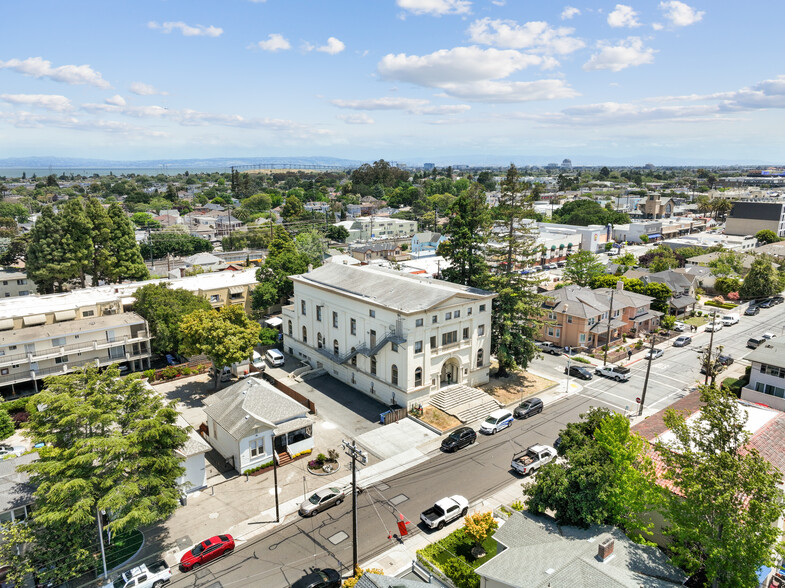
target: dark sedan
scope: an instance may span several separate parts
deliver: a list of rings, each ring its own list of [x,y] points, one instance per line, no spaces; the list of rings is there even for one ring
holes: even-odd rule
[[[342,580],[340,574],[334,569],[318,569],[313,572],[306,575],[292,584],[291,588],[339,588]]]
[[[751,305],[745,310],[744,314],[748,316],[754,316],[758,314],[759,314],[760,310],[758,306],[755,306]]]
[[[477,433],[469,427],[461,427],[453,432],[444,439],[441,445],[441,450],[448,452],[452,452],[472,444],[476,441]]]
[[[516,407],[513,414],[515,418],[527,418],[530,416],[541,413],[544,406],[542,400],[538,398],[530,398],[521,403],[518,407]]]
[[[571,365],[569,368],[565,368],[565,374],[572,377],[576,377],[580,379],[586,380],[590,380],[593,378],[593,374],[585,368],[580,366]]]
[[[776,304],[775,303],[773,299],[767,299],[757,305],[759,307],[757,308],[767,309],[772,307]]]

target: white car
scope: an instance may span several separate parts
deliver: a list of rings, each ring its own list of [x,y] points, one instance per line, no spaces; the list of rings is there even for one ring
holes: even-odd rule
[[[721,321],[724,326],[731,326],[739,322],[739,314],[729,314],[722,317]]]
[[[679,332],[683,332],[687,329],[687,325],[685,323],[678,321],[676,321],[673,326],[673,330]]]
[[[770,340],[776,337],[776,335],[770,332],[766,332],[762,334],[762,338],[768,340]]]
[[[718,321],[714,321],[714,322],[707,324],[705,330],[707,332],[715,332],[720,330],[724,327],[723,326],[722,322]]]
[[[651,358],[652,359],[656,359],[663,356],[664,351],[662,349],[656,348],[654,349],[650,349],[646,352],[645,357],[647,359]]]
[[[5,444],[0,444],[0,459],[4,459],[8,457],[18,457],[22,455],[26,450],[26,448],[22,446],[13,446]]]
[[[480,432],[492,435],[501,430],[510,426],[514,420],[513,413],[505,409],[500,409],[493,412],[481,423]]]

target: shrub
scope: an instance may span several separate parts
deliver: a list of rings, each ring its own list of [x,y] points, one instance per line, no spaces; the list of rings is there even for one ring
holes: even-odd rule
[[[190,367],[186,366],[185,366],[180,369],[181,374],[185,376],[190,375],[192,374],[192,370]]]
[[[634,347],[636,348],[634,349],[641,349],[643,346],[643,342],[639,340],[639,341],[636,342]]]
[[[471,566],[463,560],[459,558],[451,558],[443,564],[442,569],[445,574],[449,578],[454,582],[457,588],[479,588],[480,584],[480,577],[476,574]]]
[[[464,518],[465,525],[464,530],[466,536],[476,544],[481,544],[489,535],[492,531],[498,528],[498,523],[493,517],[493,513],[489,511],[484,513],[474,513],[469,515]]]
[[[316,460],[319,464],[320,466],[324,464],[327,460],[327,458],[323,453],[319,453],[317,456]]]
[[[13,414],[12,417],[15,427],[18,428],[24,423],[28,422],[29,418],[29,413],[26,411],[20,411]]]
[[[178,369],[172,366],[168,366],[161,371],[161,379],[172,379],[178,376]]]
[[[575,357],[573,357],[572,360],[575,361],[582,363],[588,364],[592,363],[587,359],[583,357],[577,356]]]
[[[28,402],[30,401],[30,397],[26,397],[0,403],[0,407],[7,412],[12,414],[16,412],[24,411]]]
[[[519,500],[515,500],[511,505],[511,508],[516,511],[522,511],[526,508],[523,502]]]
[[[353,588],[365,572],[381,575],[384,575],[384,570],[375,568],[368,568],[362,571],[359,567],[355,569],[355,573],[353,577],[346,579],[343,584],[343,588]]]
[[[156,371],[155,369],[148,369],[143,372],[143,376],[149,380],[152,381],[155,379],[155,375]]]

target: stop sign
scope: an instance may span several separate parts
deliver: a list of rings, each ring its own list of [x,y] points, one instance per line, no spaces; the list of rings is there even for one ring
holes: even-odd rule
[[[640,403],[641,402],[640,397],[637,397],[636,399],[636,403]]]

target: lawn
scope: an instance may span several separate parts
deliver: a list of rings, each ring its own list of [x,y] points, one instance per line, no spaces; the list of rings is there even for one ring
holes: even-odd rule
[[[464,529],[460,528],[443,539],[426,547],[418,552],[421,556],[441,570],[444,570],[444,566],[448,561],[457,557],[467,563],[471,568],[475,569],[496,555],[497,544],[493,537],[493,531],[482,544],[486,552],[484,557],[477,559],[473,558],[471,552],[474,543],[465,536]]]
[[[695,316],[682,321],[686,324],[700,326],[709,322],[708,316]]]

